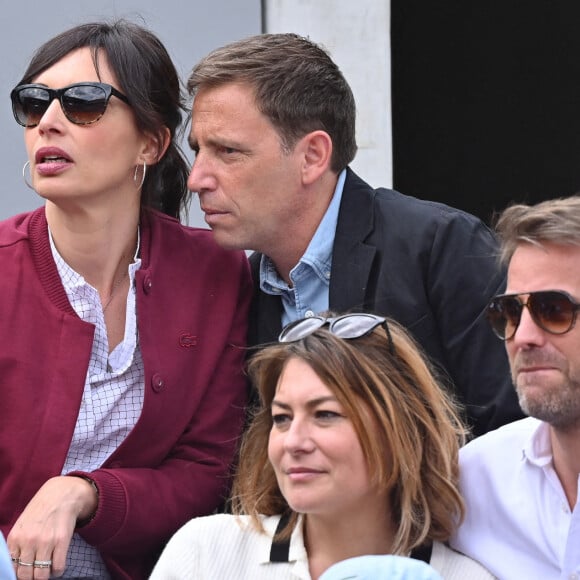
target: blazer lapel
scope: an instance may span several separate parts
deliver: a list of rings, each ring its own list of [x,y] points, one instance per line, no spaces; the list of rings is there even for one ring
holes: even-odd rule
[[[280,297],[264,293],[260,290],[259,267],[262,254],[254,253],[250,257],[250,261],[253,283],[253,296],[250,311],[248,333],[248,346],[255,346],[267,343],[276,342],[281,330],[282,303]]]
[[[376,247],[365,244],[365,241],[373,230],[374,212],[373,204],[374,190],[348,168],[341,202],[333,250],[329,297],[329,303],[330,309],[336,312],[342,312],[364,309],[368,282],[372,265],[376,252]]]

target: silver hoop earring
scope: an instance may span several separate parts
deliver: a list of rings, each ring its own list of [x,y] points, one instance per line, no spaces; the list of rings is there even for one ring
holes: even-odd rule
[[[146,162],[143,162],[142,174],[142,178],[138,184],[138,171],[140,166],[138,165],[135,167],[134,176],[133,178],[137,189],[140,190],[142,187],[144,183],[146,175],[147,166]]]
[[[34,188],[29,180],[27,179],[26,172],[30,167],[30,161],[26,161],[23,167],[22,172],[22,176],[25,183],[27,187],[33,190],[34,190]]]

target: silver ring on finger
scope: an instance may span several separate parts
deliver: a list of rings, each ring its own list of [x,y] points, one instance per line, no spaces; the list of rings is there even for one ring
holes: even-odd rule
[[[30,563],[24,562],[19,559],[18,561],[18,565],[20,566],[27,567],[33,567],[34,565],[34,563]]]
[[[52,564],[52,560],[34,560],[33,564],[34,568],[44,569],[48,569],[51,568]]]

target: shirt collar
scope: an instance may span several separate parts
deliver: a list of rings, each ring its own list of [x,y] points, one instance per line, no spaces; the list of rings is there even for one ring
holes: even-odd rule
[[[332,252],[340,207],[346,176],[346,168],[339,175],[332,199],[320,223],[303,256],[290,272],[290,277],[301,269],[301,265],[308,265],[316,272],[317,276],[327,284],[332,261]],[[263,254],[261,258],[260,269],[260,287],[265,292],[271,293],[273,289],[281,290],[289,288],[287,284],[279,275],[273,263],[269,257]]]
[[[69,293],[81,287],[87,283],[82,275],[76,272],[62,257],[56,247],[50,228],[48,228],[48,233],[50,246],[53,258],[55,261],[57,269],[66,292]],[[132,262],[129,265],[129,274],[132,286],[134,283],[135,272],[140,269],[141,261],[139,257],[141,241],[140,227],[137,230],[137,244]]]
[[[86,283],[82,275],[79,274],[72,268],[68,264],[62,257],[58,251],[54,242],[52,234],[49,227],[48,231],[50,247],[59,274],[64,288],[68,296],[78,288],[82,288]]]
[[[538,425],[532,433],[523,450],[523,455],[530,463],[539,467],[544,467],[552,463],[553,458],[549,426],[546,422],[538,421]]]

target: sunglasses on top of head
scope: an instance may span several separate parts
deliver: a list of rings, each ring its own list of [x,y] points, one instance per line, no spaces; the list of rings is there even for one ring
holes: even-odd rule
[[[386,318],[372,314],[364,313],[352,313],[335,317],[313,316],[294,321],[285,326],[278,338],[279,343],[286,343],[300,340],[312,334],[327,325],[330,333],[342,339],[356,339],[367,335],[380,325],[384,327],[389,343],[389,349],[394,355],[394,347]]]
[[[491,300],[485,312],[495,334],[502,340],[509,340],[514,336],[520,323],[524,307],[528,308],[531,318],[538,327],[551,334],[558,335],[567,333],[574,327],[580,304],[565,292],[556,290],[550,290],[525,293],[500,295]]]
[[[105,112],[111,96],[115,96],[129,105],[129,101],[127,97],[109,84],[98,82],[82,82],[69,85],[60,89],[51,89],[41,84],[25,84],[15,87],[11,93],[12,108],[15,119],[21,125],[28,128],[36,127],[54,99],[58,99],[60,103],[64,114],[69,121],[78,125],[86,125],[94,123],[100,119]]]

